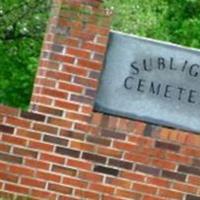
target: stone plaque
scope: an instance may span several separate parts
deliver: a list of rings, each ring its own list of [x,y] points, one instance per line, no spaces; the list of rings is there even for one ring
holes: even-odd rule
[[[95,110],[104,113],[136,119],[152,123],[196,132],[200,132],[200,51],[195,49],[187,48],[172,44],[114,32],[111,32],[109,45],[106,57],[104,69],[102,75],[95,105]]]

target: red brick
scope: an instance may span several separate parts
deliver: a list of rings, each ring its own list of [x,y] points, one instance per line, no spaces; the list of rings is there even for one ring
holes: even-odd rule
[[[68,64],[64,64],[62,68],[62,71],[65,72],[75,75],[77,75],[81,76],[86,77],[88,73],[88,69],[83,68],[79,68],[76,66],[75,66]]]
[[[18,179],[19,178],[15,175],[13,175],[7,172],[0,172],[0,180],[4,181],[2,180],[10,182],[17,183]]]
[[[92,24],[88,24],[87,27],[87,31],[97,33],[101,35],[105,35],[106,36],[109,34],[110,30],[109,28],[102,27]]]
[[[34,178],[35,179],[29,178],[22,178],[21,180],[21,184],[34,187],[41,188],[45,188],[46,182],[45,180],[45,182],[43,181],[38,180]]]
[[[21,127],[28,128],[30,127],[31,123],[30,121],[25,120],[13,117],[7,117],[6,119],[6,123],[8,123],[8,124]]]
[[[139,174],[129,171],[123,171],[120,173],[120,177],[130,180],[139,181],[140,182],[144,182],[146,176]]]
[[[42,90],[44,95],[46,95],[52,97],[64,99],[67,99],[68,95],[68,93],[61,91],[55,91],[55,89],[45,88],[43,86],[43,90]]]
[[[54,43],[64,45],[68,45],[74,47],[78,47],[79,45],[79,40],[75,38],[66,37],[68,38],[64,37],[60,37],[56,35],[55,35],[54,39]]]
[[[63,111],[59,109],[52,108],[52,107],[43,106],[39,105],[41,106],[37,106],[37,111],[41,113],[50,114],[48,115],[62,116],[63,115]]]
[[[6,144],[0,143],[0,151],[3,152],[9,152],[11,147],[11,146]]]
[[[187,164],[187,165],[192,163],[192,161],[191,157],[186,156],[178,154],[171,152],[166,152],[166,159],[172,161],[179,163],[186,164]]]
[[[67,51],[68,54],[78,57],[85,58],[90,58],[91,51],[83,50],[85,49],[72,48],[68,48]]]
[[[188,134],[187,134],[183,131],[179,131],[178,138],[177,137],[177,142],[182,143],[180,144],[185,144],[186,140],[187,140]]]
[[[175,199],[182,200],[183,198],[183,193],[174,191],[169,189],[160,189],[159,191],[159,195],[162,197],[173,199]]]
[[[64,195],[60,195],[58,198],[58,200],[80,200],[77,198],[73,198],[72,195],[67,195],[69,196]]]
[[[62,185],[57,184],[49,183],[48,188],[49,191],[53,191],[65,194],[71,194],[72,192],[72,188],[67,187]]]
[[[69,56],[57,54],[55,53],[51,53],[51,58],[52,60],[59,61],[65,63],[73,63],[75,58],[73,56]]]
[[[125,199],[121,199],[121,198],[108,195],[103,195],[102,198],[102,200],[123,200]]]
[[[92,166],[92,164],[88,162],[84,161],[75,160],[71,159],[68,159],[67,164],[68,165],[72,167],[83,169],[87,170],[91,170]]]
[[[97,42],[98,43],[103,44],[101,45],[107,44],[108,40],[108,38],[107,37],[99,36],[98,35]]]
[[[90,128],[90,132],[91,134],[96,136],[99,135],[101,128],[100,127],[92,126]]]
[[[159,133],[159,138],[164,140],[168,140],[169,139],[170,131],[168,128],[162,128]]]
[[[126,160],[136,162],[147,164],[149,163],[150,158],[146,156],[145,156],[142,154],[128,153],[126,153],[124,157]]]
[[[171,170],[175,170],[176,166],[176,164],[172,162],[168,161],[161,159],[163,160],[159,159],[153,159],[152,161],[152,165],[158,167],[162,169]]]
[[[140,148],[140,152],[145,155],[151,157],[159,158],[162,159],[166,157],[167,156],[165,156],[167,152],[165,150],[157,148],[147,147],[143,147],[145,148]]]
[[[4,116],[0,114],[0,122],[2,125],[4,118]]]
[[[77,170],[70,168],[57,165],[53,165],[52,170],[54,172],[64,175],[71,176],[75,176],[77,174]]]
[[[200,177],[195,176],[191,175],[189,175],[188,179],[188,183],[192,184],[193,185],[199,186],[200,184]]]
[[[32,189],[31,192],[31,196],[35,197],[42,198],[50,200],[56,200],[56,194],[42,190],[36,189]]]
[[[24,129],[19,129],[21,128],[17,129],[16,135],[17,134],[19,136],[30,139],[40,140],[41,138],[41,134],[37,132]]]
[[[106,50],[106,46],[105,45],[95,44],[88,42],[87,42],[83,44],[82,48],[94,51],[99,53],[103,53],[104,54]]]
[[[157,186],[162,187],[169,187],[171,183],[170,180],[163,179],[158,177],[147,177],[147,183]]]
[[[139,149],[139,147],[135,144],[131,144],[126,142],[118,141],[114,141],[113,143],[113,147],[119,149],[119,150],[123,150],[132,152]]]
[[[62,156],[60,156],[53,154],[45,153],[41,153],[40,158],[41,161],[46,161],[54,163],[63,164],[64,164],[65,160],[66,159]]]
[[[144,200],[166,200],[166,199],[159,197],[155,196],[145,195],[143,199]]]
[[[144,146],[147,147],[153,147],[154,143],[154,140],[150,138],[148,138],[141,136],[137,135],[139,136],[133,135],[132,135],[128,137],[128,141],[133,143],[135,144],[142,145],[144,148]]]
[[[34,91],[34,93],[32,97],[32,105],[33,103],[33,102],[38,104],[41,103],[39,104],[51,105],[53,100],[51,99],[53,98],[42,96],[36,95],[37,92]],[[34,108],[31,110],[36,110]]]
[[[97,125],[98,127],[101,123],[101,122],[103,115],[100,113],[92,113],[92,119],[91,123]]]
[[[113,157],[120,158],[122,157],[123,152],[118,150],[106,147],[98,147],[97,149],[97,153],[102,154],[104,155]]]
[[[79,30],[74,30],[71,32],[71,36],[73,37],[76,37],[86,41],[87,40],[94,40],[94,35],[95,37],[94,33],[85,32],[84,30],[84,32]]]
[[[46,68],[58,70],[59,68],[59,62],[58,62],[51,60],[45,60],[41,59],[39,65],[40,66],[39,70],[40,72],[40,69],[43,69],[43,67]]]
[[[87,133],[90,132],[91,128],[91,126],[87,124],[83,124],[76,122],[75,127],[76,130],[82,131]]]
[[[69,28],[73,27],[75,29],[81,30],[82,24],[81,22],[73,20],[74,21],[71,21],[67,18],[70,17],[65,14],[68,14],[63,12],[66,11],[63,5],[63,8],[60,13],[60,17],[56,22],[59,27],[71,27]]]
[[[84,134],[79,132],[66,130],[67,129],[61,129],[60,134],[60,136],[62,136],[66,138],[71,138],[81,141],[85,140],[84,139]]]
[[[47,170],[49,169],[50,165],[49,163],[41,161],[29,159],[26,159],[25,161],[25,165],[31,167],[31,168],[35,168],[38,169],[36,168]]]
[[[67,195],[69,196],[64,195],[60,195],[58,198],[58,200],[79,200],[79,198],[72,197],[72,195]]]
[[[145,128],[146,124],[142,122],[137,122],[139,121],[135,122],[134,121],[134,126],[132,131],[136,134],[143,135]]]
[[[141,194],[140,194],[136,192],[126,190],[118,189],[117,190],[115,195],[118,196],[123,197],[129,199],[133,199],[137,200],[141,199]]]
[[[33,129],[37,131],[45,132],[53,134],[56,134],[58,130],[58,128],[48,125],[38,123],[34,123],[33,125]]]
[[[16,116],[19,114],[19,109],[12,108],[7,106],[1,105],[0,106],[0,113],[2,114]]]
[[[95,145],[90,144],[86,143],[84,143],[76,141],[71,141],[70,146],[72,148],[74,148],[80,150],[88,151],[93,152],[95,149]]]
[[[10,172],[14,174],[28,176],[33,176],[34,172],[34,170],[23,166],[11,165],[9,169]]]
[[[103,178],[103,176],[92,172],[80,171],[79,174],[79,178],[81,178],[81,179],[90,181],[95,182],[102,182]]]
[[[88,184],[86,181],[73,178],[69,177],[64,177],[63,182],[63,184],[75,187],[83,188],[87,188]]]
[[[13,149],[13,153],[17,155],[19,155],[32,158],[36,158],[38,154],[38,152],[27,149],[15,147]]]
[[[81,198],[82,199],[86,199],[84,198],[88,199],[92,199],[95,200],[99,199],[99,193],[93,192],[94,191],[89,191],[77,189],[75,191],[75,195]]]
[[[49,79],[45,78],[38,78],[40,77],[36,78],[35,84],[43,86],[51,87],[54,88],[56,84],[56,81],[54,80]]]
[[[55,102],[55,106],[61,108],[65,109],[70,110],[78,111],[79,107],[79,105],[75,103],[65,101],[57,100]]]
[[[27,194],[29,193],[29,188],[22,186],[11,184],[7,184],[6,182],[5,186],[5,190],[12,192],[20,193]]]
[[[84,112],[84,114],[78,113],[76,113],[68,112],[66,116],[68,120],[69,119],[75,121],[85,122],[89,122],[90,118],[87,114],[86,116]]]
[[[66,44],[70,46],[77,47],[79,43],[79,40],[74,38],[72,39],[73,38],[68,38],[66,42]]]
[[[80,86],[70,83],[68,83],[60,82],[58,88],[64,90],[71,92],[77,93],[81,94],[84,88]]]
[[[60,182],[61,178],[61,176],[48,172],[41,171],[37,171],[36,173],[36,177],[43,180],[47,181],[58,182],[56,183]]]
[[[93,107],[92,106],[82,105],[81,104],[81,108],[80,113],[86,114],[87,112],[88,115],[93,112]]]
[[[118,129],[125,132],[128,132],[129,128],[128,126],[129,124],[129,120],[125,119],[121,119],[119,120]]]
[[[114,193],[114,189],[116,188],[110,186],[102,185],[104,184],[91,183],[90,188],[92,190],[97,191],[103,193],[113,194]]]
[[[0,161],[0,171],[3,171],[4,172],[8,170],[9,166],[9,164],[7,163],[2,162],[4,161]],[[13,164],[12,163],[12,165],[13,165]]]
[[[182,183],[177,183],[179,182],[173,184],[173,188],[181,192],[184,192],[193,194],[197,194],[198,188],[199,187],[194,187],[194,186]]]
[[[171,132],[170,132],[168,137],[169,139],[170,140],[174,142],[176,142],[178,138],[179,133],[175,131]]]
[[[134,184],[132,189],[138,192],[147,193],[152,194],[156,194],[157,190],[157,188],[152,186],[151,186],[144,184],[136,183]]]
[[[102,63],[92,61],[85,59],[79,59],[78,61],[78,65],[79,65],[85,68],[96,70],[101,70],[102,68]]]
[[[73,82],[82,86],[90,87],[91,88],[95,88],[93,89],[97,88],[98,83],[97,80],[87,78],[79,77],[78,76],[76,77],[75,78]]]
[[[20,145],[21,146],[25,146],[27,142],[27,140],[23,138],[18,137],[11,135],[13,136],[7,135],[3,135],[2,137],[2,141],[12,144]]]
[[[111,185],[127,189],[130,189],[132,183],[131,182],[131,181],[124,180],[119,178],[115,178],[107,177],[106,182],[107,183]]]
[[[54,147],[53,145],[40,142],[36,141],[29,141],[29,145],[28,146],[34,149],[43,150],[43,151],[47,151],[50,152],[48,151],[52,152]]]
[[[186,141],[186,144],[198,147],[200,146],[200,137],[198,135],[190,134],[189,134]]]
[[[71,128],[72,124],[72,122],[68,120],[64,120],[62,119],[49,117],[48,119],[48,123],[54,125],[66,128]]]
[[[181,149],[181,153],[185,154],[187,156],[200,157],[200,152],[198,148],[187,147],[183,146]]]

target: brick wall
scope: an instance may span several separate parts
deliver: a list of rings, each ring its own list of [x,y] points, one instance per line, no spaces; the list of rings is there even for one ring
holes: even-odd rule
[[[17,195],[21,200],[24,195],[33,199],[60,200],[82,200],[86,199],[103,200],[123,200],[127,199],[144,200],[169,200],[173,199],[186,200],[200,200],[200,136],[176,130],[158,127],[140,122],[101,114],[93,112],[93,107],[107,45],[111,19],[104,10],[99,7],[98,1],[80,0],[72,0],[70,1],[55,1],[48,29],[46,33],[40,60],[40,64],[36,78],[31,104],[30,112],[26,112],[0,105],[0,197],[10,197]]]

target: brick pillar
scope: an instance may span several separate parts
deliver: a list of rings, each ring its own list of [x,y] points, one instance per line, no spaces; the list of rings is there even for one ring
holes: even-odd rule
[[[31,110],[36,112],[65,117],[73,119],[77,117],[77,113],[79,113],[79,118],[84,118],[92,112],[94,100],[98,84],[98,80],[102,67],[107,44],[110,23],[110,19],[106,16],[104,11],[100,7],[100,1],[88,0],[71,0],[67,1],[59,1],[55,2],[47,31],[45,37],[41,55],[39,67],[35,82],[35,85],[31,102]]]

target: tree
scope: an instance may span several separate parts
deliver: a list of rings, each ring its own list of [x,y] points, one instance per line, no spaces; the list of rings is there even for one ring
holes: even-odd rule
[[[118,30],[125,32],[161,40],[168,41],[192,47],[200,48],[200,1],[198,0],[138,0],[106,0],[105,2],[106,6],[114,8],[114,12],[113,29]]]
[[[45,30],[50,6],[51,4],[50,0],[23,0],[25,1],[17,0],[1,0],[0,5],[0,68],[1,66],[0,75],[0,103],[18,107],[26,108],[29,103],[30,98],[35,74],[37,68],[39,55],[43,37],[43,34]]]

